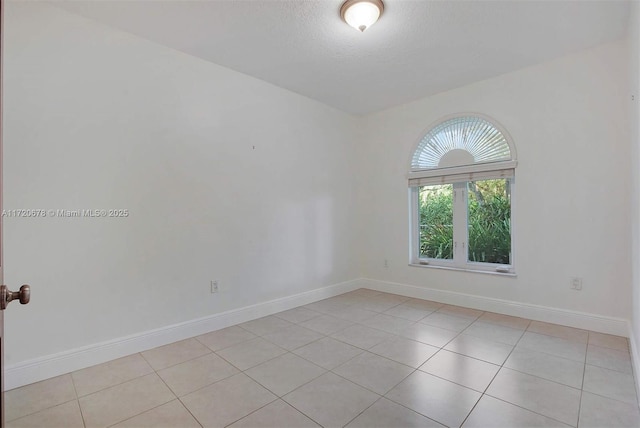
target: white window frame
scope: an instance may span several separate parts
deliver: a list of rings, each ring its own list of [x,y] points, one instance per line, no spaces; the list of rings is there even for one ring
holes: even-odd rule
[[[514,223],[516,183],[515,176],[515,169],[517,165],[515,146],[506,130],[489,117],[476,113],[462,113],[448,116],[436,122],[425,131],[422,138],[417,142],[411,155],[411,163],[423,145],[422,139],[427,138],[436,127],[452,119],[471,117],[483,119],[501,133],[509,147],[510,159],[502,158],[496,161],[490,161],[449,165],[419,169],[412,165],[409,173],[410,265],[415,266],[450,269],[515,276],[515,230]],[[511,226],[511,252],[509,265],[468,261],[468,182],[504,178],[510,180]],[[452,259],[420,258],[420,240],[419,223],[420,219],[419,200],[419,187],[433,184],[453,184],[454,191],[453,212],[453,226],[454,254]]]
[[[511,234],[510,232],[511,244],[510,265],[469,261],[468,256],[468,181],[448,183],[453,185],[453,240],[454,250],[452,259],[420,258],[420,234],[419,227],[420,217],[419,196],[420,186],[409,187],[410,209],[410,234],[411,256],[410,265],[417,266],[442,268],[505,275],[515,275],[514,238],[514,208],[515,178],[508,178],[510,182]]]

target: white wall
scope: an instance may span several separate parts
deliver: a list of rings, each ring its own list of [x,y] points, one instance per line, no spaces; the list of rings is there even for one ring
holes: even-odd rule
[[[632,311],[630,336],[634,355],[634,365],[638,390],[640,393],[640,349],[637,348],[640,344],[640,106],[640,5],[638,1],[633,0],[630,13],[629,27],[628,54],[630,58],[629,77],[630,91],[634,99],[630,103],[630,118],[632,162],[632,185],[631,194],[632,208],[631,212],[632,262]]]
[[[630,317],[630,239],[628,227],[630,219],[630,160],[627,91],[627,53],[625,41],[620,41],[440,94],[363,118],[361,124],[366,131],[360,150],[365,164],[359,184],[362,194],[359,203],[367,209],[360,229],[365,278],[418,286],[621,318]],[[446,115],[461,112],[480,112],[492,117],[506,128],[514,139],[518,155],[513,220],[517,278],[409,266],[407,173],[412,152],[429,125]],[[583,290],[579,293],[568,288],[572,276],[583,277]],[[383,267],[386,258],[390,267]]]
[[[6,314],[6,361],[7,365],[345,281],[358,277],[358,266],[352,262],[352,225],[356,223],[352,177],[355,118],[269,84],[42,4],[8,2],[5,9],[4,200],[6,209],[43,209],[124,208],[132,213],[125,219],[4,218],[5,280],[13,289],[24,283],[32,284],[33,300],[27,307],[10,307]],[[209,280],[220,279],[220,293],[209,293]]]

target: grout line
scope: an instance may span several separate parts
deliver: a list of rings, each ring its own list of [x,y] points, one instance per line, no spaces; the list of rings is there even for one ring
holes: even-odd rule
[[[628,406],[632,406],[634,409],[638,409],[638,405],[634,402],[635,403],[631,403],[623,401],[607,396],[597,393],[589,391],[584,391],[584,392],[609,400]]]
[[[275,394],[269,390],[276,398],[273,400],[256,409],[248,414],[243,416],[240,418],[232,421],[224,426],[227,427],[243,419],[260,410],[281,399]]]
[[[382,397],[387,394],[401,383],[406,379],[418,370],[412,368],[412,371],[401,379],[401,380],[396,383],[390,388],[382,394],[360,384],[355,381],[350,379],[345,376],[335,372],[332,369],[330,372],[335,375],[347,381],[356,385],[373,393]]]
[[[356,419],[370,408],[372,407],[381,400],[384,399],[384,396],[379,396],[379,398],[374,401],[374,402],[359,413],[352,418],[345,424],[342,426],[345,427],[347,426]]]
[[[499,366],[499,368],[494,375],[481,394],[480,398],[474,405],[470,412],[466,416],[462,424],[463,425],[485,395],[491,397],[493,396],[486,394],[492,384],[495,380],[500,372],[504,369],[509,369],[504,366],[515,350],[517,346],[524,336],[525,333],[530,325],[531,321],[529,319],[529,323],[527,325],[527,329],[523,330],[515,344],[511,345],[512,346],[511,350],[507,356]],[[512,405],[516,405],[515,404],[507,402]]]
[[[149,412],[158,408],[174,401],[179,400],[177,399],[179,398],[175,397],[169,401],[165,402],[136,414],[119,421],[107,426],[109,427],[106,428],[109,428],[139,416],[145,413]]]
[[[486,394],[484,394],[483,397],[485,395],[491,398],[502,402],[513,406],[523,410],[545,418],[548,419],[552,420],[559,423],[563,426],[571,427],[573,425],[567,424],[567,423],[554,418],[535,411],[529,409],[517,404],[512,403],[501,398]],[[602,427],[600,428],[604,428],[606,427]],[[575,426],[572,427],[576,428]]]
[[[223,356],[216,353],[215,354],[219,356],[221,358],[226,362],[231,365],[239,371],[239,372],[244,373],[244,371],[251,369],[265,363],[281,356],[284,355],[289,352],[285,349],[278,347],[279,348],[285,351],[284,353],[271,357],[252,366],[245,369],[242,369],[234,364],[229,360]]]
[[[196,340],[204,346],[211,350],[213,352],[219,351],[242,343],[259,337],[252,333],[236,325],[231,326],[221,329],[217,330],[197,336],[192,338]],[[253,337],[247,339],[243,339],[238,342],[232,344],[218,349],[212,349],[211,347],[204,343],[199,338],[208,334],[213,333],[227,329],[233,327],[237,327],[241,329],[241,330],[245,332],[253,335]]]
[[[164,381],[158,374],[155,370],[153,373],[149,373],[145,375],[138,377],[122,383],[114,386],[118,386],[128,382],[136,380],[153,374],[166,386],[169,391],[173,396],[173,398],[165,402],[153,407],[140,412],[130,417],[113,423],[109,427],[116,425],[124,421],[143,414],[156,408],[164,405],[178,398],[173,391]],[[85,397],[113,388],[112,387],[108,387],[94,393],[86,395]]]
[[[86,423],[83,412],[82,407],[80,404],[79,400],[80,398],[78,394],[76,384],[75,386],[75,381],[73,377],[73,372],[72,372],[70,373],[69,373],[76,397],[76,399],[83,423],[83,426],[86,428]]]
[[[204,426],[200,422],[187,406],[183,403],[181,399],[166,382],[160,375],[157,370],[154,369],[154,372],[160,379],[174,396],[178,401],[182,407],[186,409],[196,422],[202,427]],[[132,417],[138,416],[142,414],[166,404],[174,400],[172,400],[168,402],[155,407]],[[217,381],[227,379],[234,375],[231,375]],[[185,361],[185,362],[194,360],[197,358],[193,358],[195,359]],[[212,351],[213,355],[218,355],[216,354]],[[184,395],[191,394],[189,393]],[[217,356],[220,358],[222,357]],[[209,355],[205,354],[203,355]],[[199,358],[201,357],[196,357]],[[175,366],[170,366],[173,367]],[[160,369],[163,370],[165,369]],[[211,385],[206,385],[209,386]]]
[[[583,364],[583,373],[581,385],[580,390],[580,395],[578,409],[578,413],[576,423],[576,427],[580,427],[580,415],[582,407],[582,400],[584,389],[584,383],[586,372],[587,361],[588,347],[590,337],[590,333],[588,333],[587,336],[587,342],[586,346],[584,359]]]
[[[80,401],[77,398],[73,399],[56,404],[53,405],[49,407],[33,412],[24,415],[10,420],[5,420],[5,422],[7,426],[12,424],[21,419],[29,417],[38,414],[38,413],[52,409],[56,407],[70,403],[74,401]],[[83,420],[83,425],[84,423],[84,418]],[[78,407],[79,406],[79,402],[78,403]]]
[[[159,371],[173,367],[186,362],[191,361],[204,356],[208,354],[214,352],[210,348],[203,344],[194,337],[182,340],[158,347],[147,350],[139,353],[149,366],[155,371]],[[190,340],[194,340],[200,345],[207,349],[207,352],[198,355],[192,358],[187,359],[171,365],[157,369],[153,366],[149,360],[144,356],[144,354],[161,348],[171,346],[181,342],[192,341]]]
[[[272,390],[267,386],[263,384],[258,380],[252,377],[250,374],[246,373],[248,371],[272,360],[267,361],[257,366],[255,366],[242,372],[244,374],[280,399],[281,398],[288,394],[305,385],[322,376],[328,372],[328,370],[289,351],[287,353],[283,354],[275,358],[279,358],[289,354],[302,359],[307,362],[321,369],[322,373],[305,382],[292,390],[285,393],[281,395],[276,392]]]
[[[504,367],[504,365],[511,355],[515,349],[517,344],[520,340],[524,334],[524,330],[518,339],[518,341],[513,345],[511,350],[489,382],[485,388],[481,393],[480,398],[474,404],[471,409],[465,417],[461,424],[462,427],[473,412],[479,403],[486,394],[489,388],[496,378],[500,372]]]
[[[114,387],[123,385],[124,384],[141,378],[149,375],[155,372],[151,367],[152,371],[141,375],[136,375],[136,376],[119,382],[111,385],[106,386],[98,390],[85,394],[81,396],[78,396],[78,400],[95,394],[100,392]]]
[[[177,400],[180,404],[192,417],[201,428],[205,426],[196,418],[196,417],[186,405],[182,401],[180,397],[178,397]]]

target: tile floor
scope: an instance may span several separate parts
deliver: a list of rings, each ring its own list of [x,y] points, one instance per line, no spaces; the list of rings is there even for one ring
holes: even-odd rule
[[[640,427],[640,416],[626,338],[618,337],[362,289],[346,294],[144,352],[6,392],[7,427],[275,427],[513,427]]]

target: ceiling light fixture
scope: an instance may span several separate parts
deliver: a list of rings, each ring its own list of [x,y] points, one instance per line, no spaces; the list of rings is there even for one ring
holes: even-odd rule
[[[363,32],[377,21],[381,15],[384,9],[384,6],[382,0],[348,0],[341,6],[340,14],[343,20],[350,26]]]

